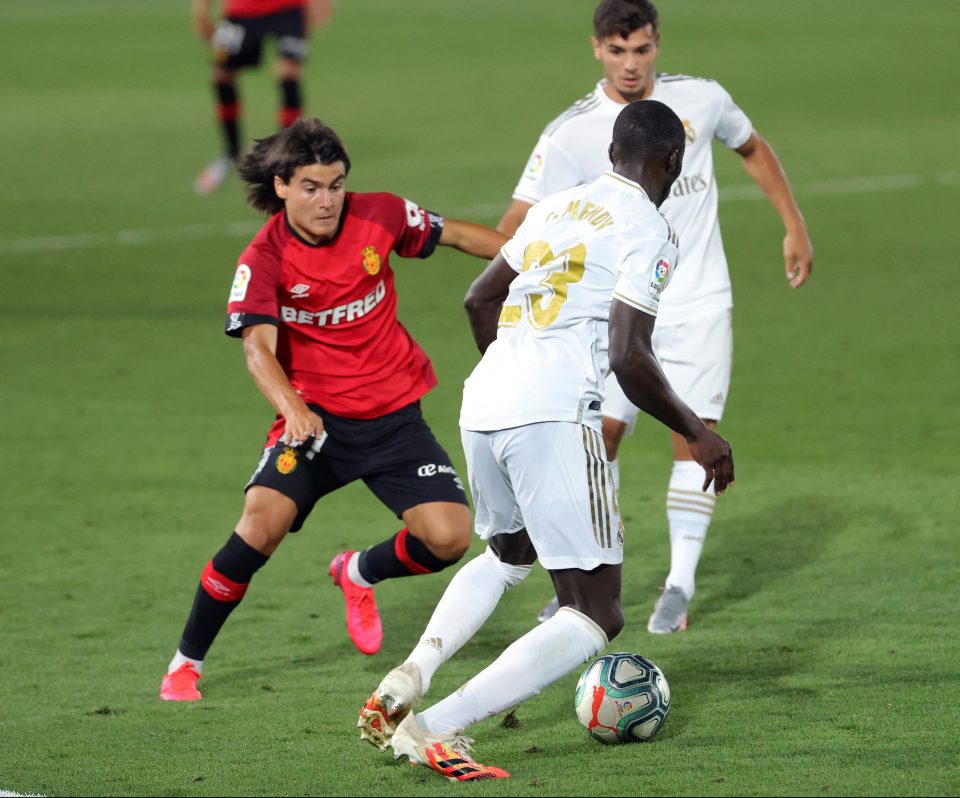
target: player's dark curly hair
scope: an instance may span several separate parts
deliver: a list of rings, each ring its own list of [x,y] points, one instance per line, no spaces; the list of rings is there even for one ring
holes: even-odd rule
[[[651,24],[653,33],[657,35],[659,23],[657,8],[648,0],[603,0],[596,8],[593,19],[595,36],[599,41],[618,34],[627,39],[633,32]]]
[[[317,118],[301,118],[288,127],[271,136],[257,140],[253,150],[241,159],[237,168],[238,174],[247,184],[247,195],[249,203],[256,209],[272,215],[284,209],[284,201],[277,196],[274,187],[274,176],[279,176],[285,183],[289,183],[298,167],[318,163],[326,165],[341,161],[349,174],[350,161],[343,143],[334,131]]]
[[[674,150],[682,150],[685,146],[685,130],[681,121],[674,111],[661,102],[651,99],[634,101],[623,107],[615,122],[612,137],[612,149],[617,158],[627,162],[655,161],[668,155]]]

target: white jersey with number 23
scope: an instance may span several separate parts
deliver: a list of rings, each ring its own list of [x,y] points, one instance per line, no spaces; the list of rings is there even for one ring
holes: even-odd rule
[[[678,266],[677,238],[657,208],[638,184],[608,170],[593,182],[551,195],[532,207],[514,237],[500,251],[509,265],[517,271],[500,314],[498,335],[465,383],[460,421],[463,430],[492,431],[545,421],[570,421],[600,429],[604,379],[609,370],[608,345],[608,319],[613,298],[656,317],[661,294]]]

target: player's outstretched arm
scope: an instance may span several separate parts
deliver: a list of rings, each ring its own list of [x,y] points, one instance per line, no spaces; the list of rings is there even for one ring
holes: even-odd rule
[[[243,329],[243,346],[248,369],[259,389],[276,410],[287,421],[281,440],[285,443],[296,446],[310,438],[320,436],[323,432],[323,420],[312,412],[290,383],[275,355],[279,330],[271,324],[259,324]]]
[[[639,408],[684,437],[695,459],[705,470],[704,492],[713,481],[716,494],[720,495],[735,478],[731,448],[727,441],[706,427],[693,411],[675,394],[653,353],[651,341],[655,317],[614,298],[609,319],[610,363],[619,383],[627,397]]]
[[[487,348],[497,337],[498,322],[502,305],[508,294],[510,285],[517,275],[499,252],[488,266],[471,285],[465,297],[464,303],[473,336],[481,353],[485,352]]]
[[[526,215],[532,205],[522,200],[514,199],[504,214],[497,226],[497,230],[508,236],[513,236],[526,217]]]
[[[507,241],[508,237],[493,229],[474,223],[453,219],[445,219],[443,230],[438,241],[439,245],[450,246],[468,254],[490,260],[497,255],[501,246]]]
[[[812,273],[813,249],[808,234],[804,218],[794,198],[786,175],[774,151],[764,139],[754,131],[748,141],[735,151],[743,158],[743,164],[750,177],[759,185],[781,218],[786,229],[783,245],[786,276],[791,286],[795,288],[803,284]]]

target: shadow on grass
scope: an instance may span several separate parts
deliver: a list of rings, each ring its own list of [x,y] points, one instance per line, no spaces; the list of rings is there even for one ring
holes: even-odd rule
[[[699,594],[691,614],[699,623],[772,586],[792,572],[803,568],[817,559],[832,539],[840,535],[851,521],[851,508],[834,499],[820,495],[798,496],[768,507],[762,512],[721,521],[711,533],[722,538],[720,546],[708,547],[704,557],[710,557],[710,571],[721,575],[724,586]]]

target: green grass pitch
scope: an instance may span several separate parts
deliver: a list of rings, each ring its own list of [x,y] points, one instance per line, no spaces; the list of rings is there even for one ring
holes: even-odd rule
[[[769,795],[955,795],[960,793],[960,656],[957,519],[960,251],[960,103],[954,82],[957,14],[953,0],[775,3],[662,0],[663,69],[718,78],[780,154],[810,226],[817,256],[811,283],[792,293],[783,280],[779,222],[730,153],[717,152],[723,232],[734,281],[736,356],[732,394],[721,429],[734,444],[738,481],[718,507],[703,559],[688,632],[661,639],[643,629],[668,565],[663,500],[670,457],[666,433],[648,422],[624,446],[622,506],[628,531],[624,597],[628,626],[611,647],[645,654],[664,669],[675,699],[667,724],[651,744],[609,748],[591,742],[574,719],[574,673],[519,709],[515,728],[495,718],[475,726],[478,758],[513,772],[509,781],[460,786],[381,755],[357,740],[355,716],[370,689],[410,650],[449,576],[388,582],[378,593],[387,635],[380,654],[363,658],[345,638],[341,601],[324,571],[335,550],[372,544],[397,530],[397,520],[356,485],[326,500],[265,568],[210,653],[199,705],[167,705],[158,700],[159,680],[175,646],[202,567],[232,529],[271,413],[245,372],[239,346],[222,335],[223,310],[237,255],[257,225],[235,181],[208,199],[192,195],[191,179],[218,148],[203,50],[191,35],[186,2],[167,0],[4,0],[0,72],[0,399],[0,790],[61,795]],[[307,106],[342,133],[354,162],[351,189],[395,191],[449,216],[496,222],[541,127],[600,77],[588,43],[592,4],[579,0],[341,0],[330,28],[317,34],[306,83]],[[462,468],[456,424],[461,383],[476,359],[460,300],[481,263],[447,250],[426,262],[397,262],[402,318],[433,358],[442,384],[424,400],[427,419]],[[537,570],[435,679],[431,699],[453,691],[530,625],[551,588]],[[271,132],[277,91],[267,71],[243,78],[248,137]]]

